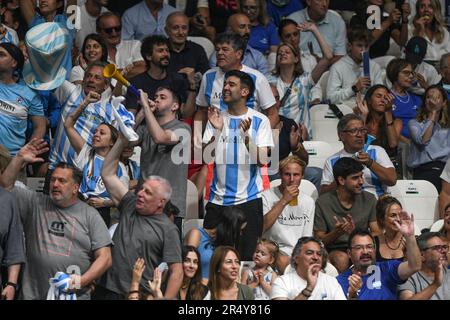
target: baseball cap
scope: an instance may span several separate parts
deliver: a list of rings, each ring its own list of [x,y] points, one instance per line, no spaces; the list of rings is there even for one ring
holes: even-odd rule
[[[410,39],[407,44],[405,48],[405,59],[409,62],[413,64],[420,64],[423,60],[426,54],[427,48],[427,43],[425,39],[421,37],[415,36]]]

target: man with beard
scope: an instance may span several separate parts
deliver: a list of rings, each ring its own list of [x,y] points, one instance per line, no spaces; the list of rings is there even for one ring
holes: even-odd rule
[[[378,234],[379,230],[376,219],[376,199],[372,194],[362,189],[364,180],[363,175],[363,164],[352,158],[345,157],[336,161],[333,167],[333,173],[337,187],[336,189],[321,195],[316,202],[313,232],[315,236],[323,241],[329,253],[330,262],[341,272],[347,269],[349,265],[349,258],[346,252],[349,234],[356,228],[366,229],[370,228],[372,233]]]
[[[394,222],[403,236],[405,237],[406,243],[407,260],[403,262],[395,259],[376,262],[376,257],[375,242],[372,234],[365,230],[354,230],[349,238],[347,252],[353,264],[351,268],[342,273],[336,278],[349,299],[362,300],[397,300],[397,286],[403,283],[412,275],[420,270],[421,266],[421,261],[420,252],[414,234],[414,219],[406,212],[402,210],[399,221]]]
[[[271,299],[276,300],[346,300],[345,295],[335,278],[321,271],[325,249],[323,243],[319,240],[313,237],[301,237],[298,241],[293,250],[291,261],[291,266],[295,270],[276,278],[272,287]]]
[[[417,239],[418,246],[421,252],[422,264],[421,270],[414,274],[403,284],[399,288],[399,300],[450,300],[450,273],[448,269],[448,260],[447,256],[449,248],[448,244],[443,239],[441,233],[435,232],[428,232],[420,235]]]
[[[250,35],[251,25],[249,18],[245,15],[241,13],[237,13],[229,17],[228,22],[228,31],[238,34],[244,40],[246,44],[246,48],[244,52],[244,56],[242,62],[246,66],[251,68],[257,70],[267,77],[269,74],[269,66],[267,61],[263,54],[257,50],[252,48],[248,43]],[[217,57],[214,51],[210,59],[210,68],[216,67],[217,63]]]
[[[191,106],[195,103],[195,97],[196,89],[194,76],[194,72],[189,72],[186,78],[178,73],[169,73],[167,69],[168,67],[170,58],[169,43],[168,39],[162,36],[155,35],[147,37],[143,40],[141,48],[141,54],[145,61],[146,65],[146,71],[129,80],[136,88],[141,89],[150,97],[153,98],[156,92],[159,87],[165,87],[170,88],[179,95],[181,101],[178,102]],[[133,112],[137,112],[139,108],[138,105],[138,97],[131,92],[127,90],[126,101],[127,108]],[[180,109],[184,108],[180,104]]]
[[[78,192],[83,174],[73,166],[63,163],[59,163],[51,175],[50,196],[21,188],[14,188],[14,184],[21,169],[28,164],[43,161],[40,155],[47,151],[46,143],[41,139],[32,139],[29,143],[22,147],[10,163],[0,178],[0,185],[10,191],[16,196],[20,214],[23,222],[26,247],[26,262],[23,275],[20,295],[20,299],[31,300],[45,300],[49,289],[49,279],[54,277],[57,272],[62,272],[70,275],[70,290],[80,300],[90,299],[91,284],[101,276],[111,265],[111,248],[112,242],[107,228],[101,217],[96,210],[78,199]]]
[[[138,128],[137,132],[140,138],[138,142],[142,148],[141,151],[140,166],[141,172],[138,183],[138,189],[149,176],[157,175],[168,180],[173,189],[171,202],[180,209],[179,215],[175,218],[175,222],[181,232],[182,219],[185,215],[186,209],[187,175],[187,167],[190,157],[190,127],[183,122],[178,120],[176,115],[180,106],[180,100],[176,93],[169,88],[165,87],[159,87],[156,91],[154,101],[149,102],[147,93],[141,90],[141,97],[140,101],[145,119],[145,123]]]

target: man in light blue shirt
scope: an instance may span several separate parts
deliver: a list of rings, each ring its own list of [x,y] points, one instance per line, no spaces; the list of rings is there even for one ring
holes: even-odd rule
[[[253,69],[257,70],[267,77],[270,72],[268,63],[266,59],[263,54],[259,51],[253,48],[248,45],[248,41],[250,37],[251,24],[249,19],[246,15],[237,13],[231,16],[228,20],[228,31],[238,34],[244,39],[247,44],[245,49],[244,56],[242,63],[243,64]],[[211,55],[210,62],[210,67],[213,68],[217,66],[217,58],[215,52]]]
[[[306,0],[307,8],[293,13],[287,17],[293,20],[300,24],[308,21],[316,24],[320,32],[324,37],[326,41],[333,51],[334,57],[330,63],[334,63],[347,53],[346,46],[346,28],[345,23],[341,16],[336,12],[332,10],[328,10],[329,1],[317,0]],[[318,42],[313,33],[302,33],[300,41],[300,47],[303,52],[309,52],[308,43],[311,41],[314,53],[321,57],[322,56],[322,52]]]
[[[171,6],[163,3],[163,0],[145,0],[125,11],[122,20],[123,29],[122,30],[122,39],[127,40],[141,40],[147,36],[152,35],[163,35],[167,37],[167,35],[164,30],[166,23],[166,19],[169,14],[177,10]]]

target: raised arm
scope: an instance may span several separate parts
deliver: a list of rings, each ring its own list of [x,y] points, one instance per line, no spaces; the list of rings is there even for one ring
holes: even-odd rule
[[[46,142],[42,139],[37,139],[33,138],[30,142],[20,149],[16,155],[11,161],[0,177],[0,185],[7,190],[11,190],[14,186],[16,180],[19,173],[25,165],[29,163],[33,163],[44,162],[44,159],[38,156],[42,154],[49,150]]]
[[[117,175],[117,171],[119,163],[120,156],[124,148],[128,143],[128,142],[121,132],[116,142],[105,158],[101,174],[102,179],[105,186],[107,190],[114,205],[117,207],[122,199],[128,191],[128,187],[124,185]]]
[[[93,91],[91,91],[84,99],[80,104],[72,113],[68,115],[66,120],[64,122],[64,127],[66,131],[69,141],[77,154],[79,154],[83,147],[86,142],[81,136],[75,129],[74,127],[77,120],[86,107],[91,103],[97,102],[100,98],[100,94]]]
[[[34,5],[32,0],[19,0],[19,5],[21,13],[27,24],[30,25],[36,13]]]
[[[398,275],[402,280],[406,280],[412,275],[420,270],[422,261],[421,260],[421,254],[416,241],[414,233],[414,218],[412,214],[411,216],[405,211],[400,212],[400,222],[394,221],[395,226],[399,229],[400,233],[405,237],[406,241],[406,252],[407,260],[401,263],[398,268]]]

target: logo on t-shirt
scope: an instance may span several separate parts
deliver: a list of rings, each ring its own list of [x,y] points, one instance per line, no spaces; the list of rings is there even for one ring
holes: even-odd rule
[[[49,233],[59,237],[64,237],[65,223],[66,222],[58,221],[51,221],[50,224],[48,231]]]

